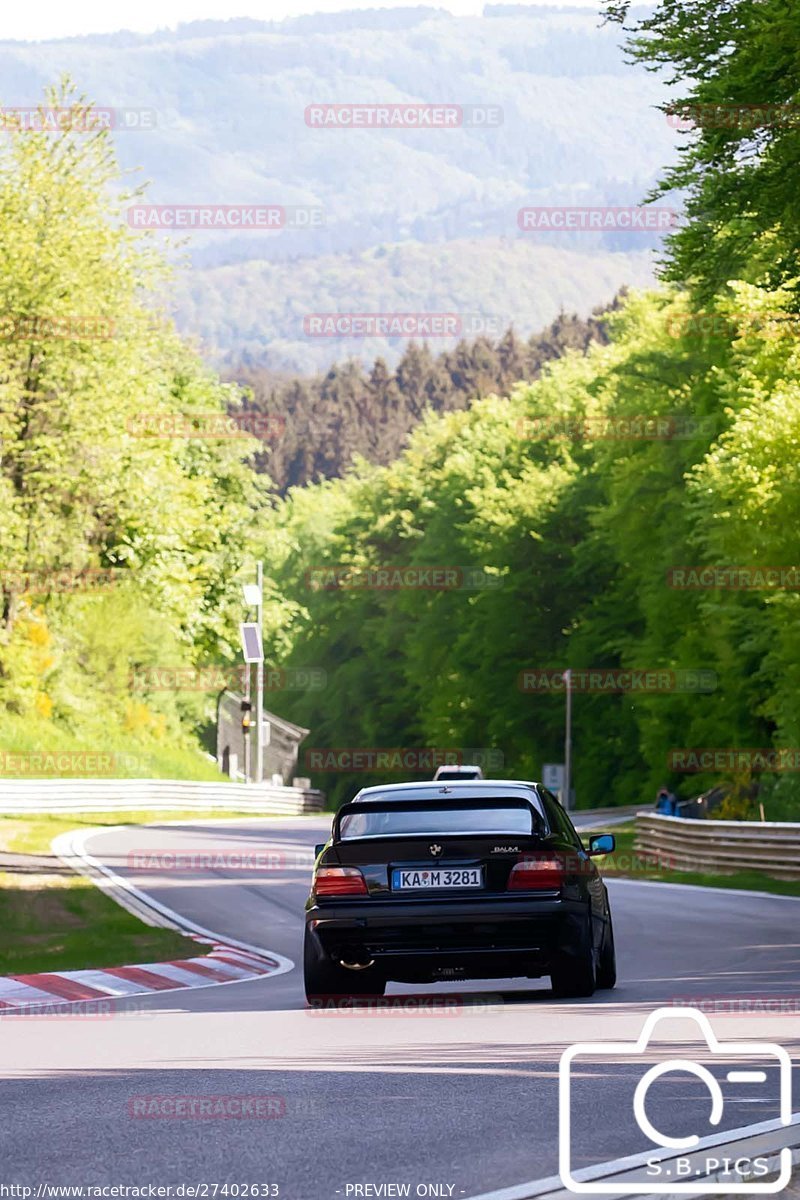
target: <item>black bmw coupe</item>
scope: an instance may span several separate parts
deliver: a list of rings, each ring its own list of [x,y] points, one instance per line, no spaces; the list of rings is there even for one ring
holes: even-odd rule
[[[608,894],[593,858],[615,849],[612,835],[587,835],[586,846],[559,803],[540,783],[485,780],[395,784],[366,788],[335,814],[331,839],[318,851],[306,913],[304,972],[307,999],[383,995],[388,980],[422,983],[464,979],[550,976],[554,993],[560,997],[587,997],[616,983],[614,939]]]

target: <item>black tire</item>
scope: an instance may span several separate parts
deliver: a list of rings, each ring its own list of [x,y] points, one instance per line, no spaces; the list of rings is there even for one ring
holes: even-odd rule
[[[579,944],[572,948],[571,953],[559,952],[551,967],[551,982],[554,995],[559,998],[586,998],[593,995],[597,986],[595,960],[592,938],[591,919],[587,918]]]
[[[617,972],[613,926],[611,917],[609,913],[605,936],[601,950],[596,975],[596,985],[598,989],[611,989],[615,987],[617,980]]]
[[[306,931],[304,942],[304,983],[306,998],[309,1004],[317,1005],[325,1001],[337,1002],[348,999],[385,995],[386,979],[373,967],[357,970],[348,969],[331,960],[324,952],[317,941]]]

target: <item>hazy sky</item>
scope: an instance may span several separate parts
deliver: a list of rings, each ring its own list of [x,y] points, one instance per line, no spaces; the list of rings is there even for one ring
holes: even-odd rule
[[[320,11],[326,12],[367,8],[409,7],[414,0],[402,5],[376,0],[138,0],[134,3],[110,3],[106,0],[73,0],[66,5],[63,0],[38,0],[31,5],[7,4],[0,13],[0,39],[44,39],[114,31],[125,29],[146,32],[188,21],[206,18],[229,18],[243,16],[266,20]],[[420,0],[433,6],[442,7],[457,15],[480,15],[484,0]],[[598,0],[566,0],[570,4],[579,4],[583,7],[598,8]],[[562,0],[538,0],[543,3],[559,4]]]

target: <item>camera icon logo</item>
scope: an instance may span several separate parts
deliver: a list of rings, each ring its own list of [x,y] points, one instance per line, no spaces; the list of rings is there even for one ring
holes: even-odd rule
[[[765,1180],[767,1160],[755,1157],[723,1158],[725,1135],[721,1132],[702,1138],[696,1132],[680,1137],[663,1133],[647,1114],[647,1093],[657,1080],[673,1072],[693,1075],[704,1083],[711,1097],[709,1123],[717,1128],[723,1120],[726,1099],[737,1099],[735,1089],[724,1089],[721,1084],[742,1085],[746,1096],[764,1097],[763,1086],[769,1082],[768,1069],[777,1067],[777,1089],[766,1098],[779,1101],[779,1119],[771,1124],[778,1128],[792,1124],[791,1097],[791,1060],[786,1050],[775,1043],[719,1041],[706,1015],[693,1007],[664,1007],[649,1015],[636,1042],[591,1042],[575,1044],[562,1053],[559,1068],[559,1166],[561,1181],[568,1190],[580,1194],[685,1194],[776,1193],[787,1186],[792,1172],[792,1150],[786,1146],[779,1151],[779,1177]],[[690,1018],[697,1027],[699,1048],[705,1060],[720,1068],[716,1074],[708,1066],[670,1051],[669,1043],[664,1044],[661,1060],[644,1071],[635,1088],[632,1106],[635,1123],[654,1148],[624,1160],[632,1168],[641,1167],[645,1174],[635,1171],[627,1178],[603,1181],[592,1167],[574,1171],[571,1141],[574,1067],[583,1059],[606,1066],[625,1064],[652,1057],[651,1040],[660,1021]],[[761,1093],[751,1090],[761,1085]]]

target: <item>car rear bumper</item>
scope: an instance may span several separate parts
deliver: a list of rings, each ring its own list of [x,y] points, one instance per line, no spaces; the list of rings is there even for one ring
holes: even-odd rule
[[[373,961],[384,966],[392,979],[407,974],[438,974],[463,971],[472,977],[497,977],[510,971],[533,976],[545,974],[555,953],[567,953],[584,938],[588,904],[579,900],[566,900],[555,894],[547,898],[509,898],[449,901],[374,901],[325,903],[307,909],[308,935],[317,940],[323,952],[334,960],[355,963]]]

